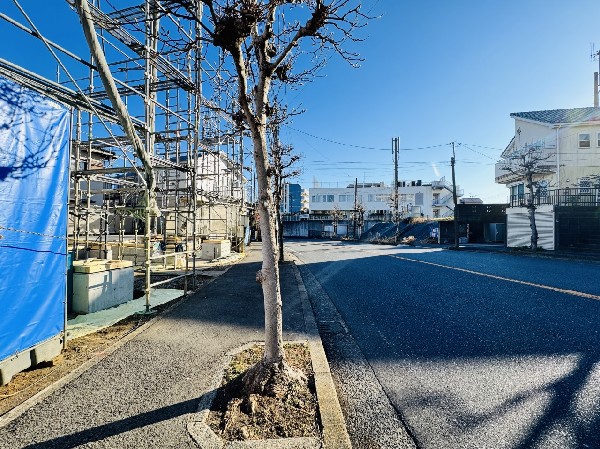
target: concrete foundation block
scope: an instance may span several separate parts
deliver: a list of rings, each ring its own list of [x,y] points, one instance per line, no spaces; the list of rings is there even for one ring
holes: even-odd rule
[[[60,354],[62,347],[62,337],[58,336],[53,338],[34,347],[23,351],[0,362],[0,385],[4,385],[8,384],[15,374],[34,366],[42,362],[50,361]]]
[[[31,365],[34,366],[40,363],[44,362],[48,362],[52,360],[61,353],[62,349],[62,338],[59,337],[43,343],[35,347],[31,352]]]
[[[0,363],[0,384],[5,385],[11,380],[14,375],[30,367],[31,365],[31,359],[29,351],[24,351],[1,362]]]
[[[133,299],[133,290],[134,272],[130,262],[122,261],[117,265],[110,262],[101,267],[102,271],[94,269],[89,269],[84,272],[74,265],[73,282],[73,310],[77,313],[91,313],[109,308],[129,301]]]
[[[202,242],[200,258],[203,260],[212,260],[230,255],[231,251],[231,240],[206,240]]]

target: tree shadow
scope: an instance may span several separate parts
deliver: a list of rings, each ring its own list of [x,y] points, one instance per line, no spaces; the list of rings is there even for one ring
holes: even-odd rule
[[[57,112],[49,107],[49,99],[0,76],[0,182],[10,179],[23,179],[33,175],[36,171],[46,168],[55,157],[59,148],[49,149],[55,137],[55,126],[39,126],[39,123],[53,118]]]
[[[23,449],[48,449],[55,448],[66,449],[78,447],[103,440],[111,437],[137,429],[173,419],[181,416],[198,412],[198,405],[204,397],[215,394],[211,391],[205,393],[200,397],[188,400],[119,420],[85,429],[71,434],[58,437],[46,441],[28,445]]]

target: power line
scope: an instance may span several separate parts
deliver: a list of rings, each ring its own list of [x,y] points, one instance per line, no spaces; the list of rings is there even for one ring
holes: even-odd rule
[[[361,149],[366,149],[380,151],[390,151],[392,148],[382,148],[365,146],[357,145],[341,142],[335,140],[314,135],[309,133],[292,127],[288,125],[286,127],[292,130],[316,139],[321,140],[338,145],[343,146],[351,147]],[[440,147],[447,146],[450,144],[444,143],[445,144],[440,144],[429,146],[414,148],[400,148],[400,151],[411,151],[427,149],[435,148]]]
[[[497,158],[494,158],[486,154],[479,151],[475,150],[472,148],[467,144],[462,143],[458,143],[458,145],[467,149],[475,153],[485,157],[492,160],[497,161]],[[478,146],[478,147],[483,148],[495,149],[496,148]],[[474,145],[472,146],[476,146],[478,145]]]

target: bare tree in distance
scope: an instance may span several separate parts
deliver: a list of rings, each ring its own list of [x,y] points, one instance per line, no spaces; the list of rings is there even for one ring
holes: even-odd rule
[[[273,109],[272,88],[274,84],[296,84],[309,81],[315,69],[324,65],[330,52],[336,52],[351,64],[356,65],[360,58],[342,47],[343,42],[359,40],[354,36],[355,29],[366,24],[367,17],[361,10],[362,0],[201,0],[207,17],[196,17],[201,23],[204,33],[203,40],[223,50],[230,58],[237,83],[237,103],[252,140],[258,187],[258,211],[262,240],[262,268],[257,274],[257,280],[262,284],[265,314],[265,351],[263,360],[250,370],[245,379],[247,393],[267,394],[281,380],[296,376],[285,361],[282,333],[282,309],[275,227],[276,212],[272,189],[273,168],[268,158],[267,131],[268,119]]]
[[[338,234],[337,233],[339,221],[343,218],[343,214],[339,206],[337,204],[333,206],[332,215],[333,233],[333,237],[336,238]]]
[[[541,192],[540,185],[541,179],[534,179],[540,175],[550,173],[550,170],[544,162],[553,157],[553,154],[543,152],[539,144],[527,145],[526,146],[507,157],[502,168],[512,174],[524,180],[527,191],[524,201],[528,212],[528,216],[531,230],[530,249],[535,251],[538,247],[538,232],[536,222],[536,204]]]
[[[292,168],[300,159],[300,155],[294,153],[294,146],[282,144],[279,139],[279,125],[277,125],[273,132],[273,141],[270,150],[270,156],[273,175],[272,179],[273,187],[273,198],[276,215],[276,235],[278,247],[278,261],[282,263],[285,259],[284,254],[284,247],[283,232],[284,230],[281,206],[284,193],[284,185],[287,179],[299,176],[302,171],[298,168]]]

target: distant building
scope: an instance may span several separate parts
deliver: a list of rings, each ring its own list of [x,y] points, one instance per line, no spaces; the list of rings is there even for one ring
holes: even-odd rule
[[[483,204],[483,200],[479,198],[475,197],[470,197],[466,198],[462,198],[459,200],[459,204]]]
[[[301,195],[301,208],[303,212],[304,212],[309,210],[309,189],[303,189]]]
[[[329,216],[335,210],[340,211],[342,219],[351,218],[356,206],[365,210],[364,218],[374,220],[390,220],[393,212],[394,200],[394,186],[387,186],[382,182],[368,183],[351,184],[344,188],[309,188],[309,207],[311,216]],[[407,181],[398,181],[398,208],[402,218],[420,216],[433,218],[453,215],[454,206],[452,195],[452,186],[443,179],[424,184],[421,180]],[[458,196],[462,196],[463,192],[458,188]]]
[[[284,214],[296,214],[300,212],[302,208],[302,188],[300,184],[284,183],[283,188],[282,201],[280,207],[281,212]]]

